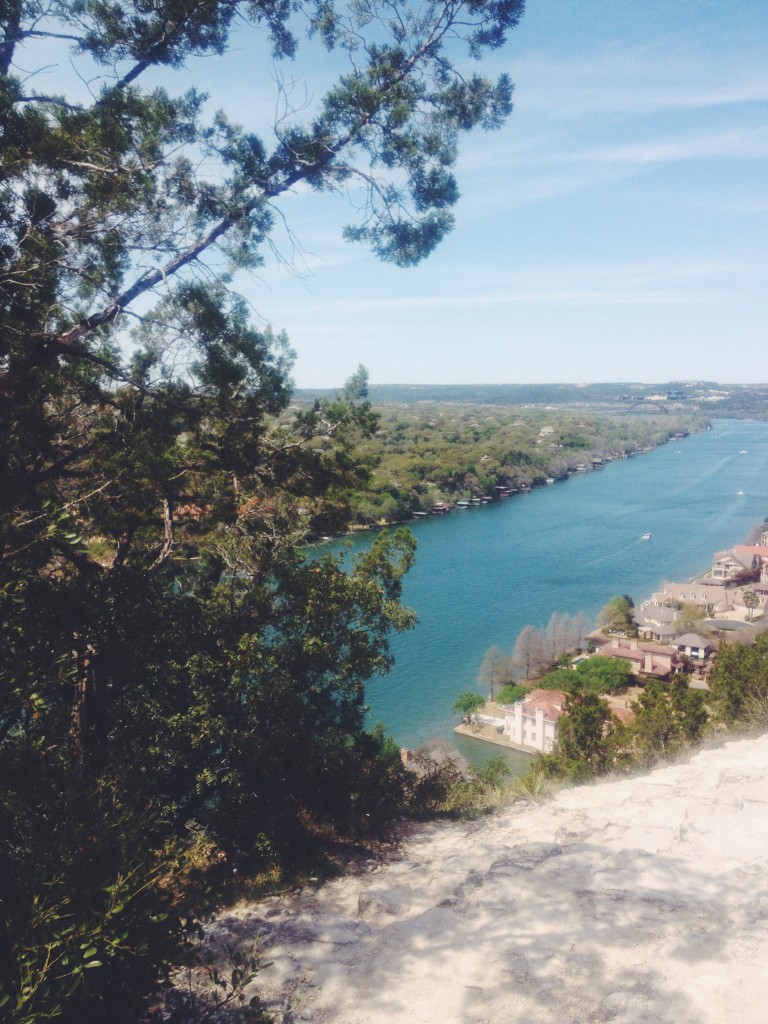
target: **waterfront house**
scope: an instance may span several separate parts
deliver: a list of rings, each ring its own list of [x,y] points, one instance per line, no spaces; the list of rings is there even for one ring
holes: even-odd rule
[[[739,578],[744,579],[752,578],[754,582],[768,583],[768,546],[761,544],[759,545],[736,545],[731,549],[716,554],[712,564],[711,573],[712,578],[726,582],[733,582]]]
[[[691,604],[703,606],[709,615],[718,612],[725,612],[732,607],[729,593],[724,583],[719,580],[698,579],[687,583],[680,583],[664,582],[663,591],[653,595],[654,603],[662,604],[666,600],[679,601],[684,604]]]
[[[677,647],[630,639],[614,638],[599,648],[596,653],[602,656],[621,659],[627,662],[630,669],[635,675],[664,680],[680,667],[680,659]]]
[[[768,583],[768,545],[759,544],[761,545],[736,545],[733,549],[734,553],[745,560],[751,558],[752,562],[752,568],[759,571],[759,582],[764,583]]]
[[[656,640],[663,643],[671,641],[674,637],[676,632],[674,624],[679,614],[676,609],[650,602],[641,605],[634,615],[634,619],[640,634],[643,638]]]
[[[730,550],[718,552],[714,557],[711,568],[711,575],[713,579],[728,580],[751,570],[753,566],[752,558],[738,555],[731,548]]]
[[[536,689],[529,692],[524,699],[505,707],[505,715],[503,733],[514,745],[544,753],[550,753],[557,742],[559,718],[565,713],[564,709],[567,695],[563,691]]]

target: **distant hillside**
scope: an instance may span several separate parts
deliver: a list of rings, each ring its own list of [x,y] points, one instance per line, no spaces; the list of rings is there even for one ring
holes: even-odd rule
[[[768,384],[740,385],[726,385],[705,381],[674,381],[659,383],[622,382],[581,384],[567,383],[440,385],[380,384],[370,386],[369,397],[374,404],[413,404],[421,402],[515,406],[542,405],[606,407],[636,412],[649,411],[680,411],[681,407],[692,407],[712,414],[768,419]],[[296,399],[309,401],[332,394],[332,389],[298,389],[295,394]]]
[[[338,496],[341,505],[350,509],[352,521],[359,526],[406,520],[417,514],[443,510],[442,505],[497,496],[500,491],[516,493],[591,467],[595,464],[647,450],[672,438],[703,429],[709,418],[683,402],[669,402],[663,411],[651,400],[644,415],[633,414],[634,403],[623,416],[615,403],[582,405],[521,403],[515,406],[502,404],[422,401],[415,403],[374,402],[379,417],[377,434],[366,439],[355,452],[359,471],[356,485]],[[337,529],[330,522],[322,532],[332,535]]]

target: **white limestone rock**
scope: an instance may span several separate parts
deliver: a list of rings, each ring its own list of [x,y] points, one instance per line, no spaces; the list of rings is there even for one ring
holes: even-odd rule
[[[307,896],[288,896],[224,915],[215,926],[231,940],[246,941],[249,934],[262,935],[272,965],[260,973],[253,987],[276,1013],[321,1024],[726,1024],[765,1024],[768,1013],[768,736],[701,752],[688,763],[659,769],[648,776],[566,790],[543,807],[517,806],[493,818],[470,824],[429,825],[416,831],[395,863],[329,883]]]

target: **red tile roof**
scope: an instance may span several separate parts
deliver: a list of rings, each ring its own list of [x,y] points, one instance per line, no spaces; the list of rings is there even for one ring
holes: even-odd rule
[[[524,699],[523,714],[534,718],[538,708],[543,708],[545,719],[554,722],[565,713],[563,709],[567,696],[566,692],[555,690],[536,689],[529,692]]]

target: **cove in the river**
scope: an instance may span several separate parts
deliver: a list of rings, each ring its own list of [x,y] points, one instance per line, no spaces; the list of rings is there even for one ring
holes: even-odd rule
[[[476,677],[485,652],[493,643],[510,652],[523,626],[545,627],[552,613],[585,613],[593,619],[613,594],[628,593],[638,602],[649,597],[666,580],[685,580],[706,570],[715,551],[746,541],[752,528],[768,516],[768,422],[718,420],[711,430],[663,445],[649,453],[611,463],[608,467],[481,508],[460,510],[411,525],[418,544],[416,565],[405,580],[404,602],[416,610],[420,622],[412,633],[392,638],[395,668],[386,676],[370,681],[367,692],[371,723],[380,721],[399,744],[414,747],[435,736],[454,741],[452,705],[460,691],[479,688]],[[472,740],[464,740],[462,749],[477,763],[497,750]],[[371,543],[369,534],[349,541],[353,552]]]

